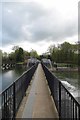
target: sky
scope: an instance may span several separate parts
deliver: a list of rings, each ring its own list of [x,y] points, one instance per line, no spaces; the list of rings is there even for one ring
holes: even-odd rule
[[[25,50],[31,51],[29,50],[33,49],[36,50],[38,53],[39,54],[46,52],[49,46],[54,44],[57,45],[62,43],[65,41],[69,42],[73,44],[78,41],[78,0],[2,0],[2,2],[0,2],[0,44],[0,49],[4,50],[2,51],[10,52],[12,51],[12,47],[17,45],[21,47]]]

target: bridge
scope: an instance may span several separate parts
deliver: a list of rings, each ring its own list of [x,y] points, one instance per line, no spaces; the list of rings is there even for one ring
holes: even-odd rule
[[[53,118],[57,119],[68,118],[75,119],[75,118],[79,119],[80,117],[80,105],[77,101],[59,80],[55,77],[43,63],[37,63],[29,69],[24,73],[12,84],[7,88],[0,94],[2,102],[1,111],[2,109],[2,119],[6,119],[7,118],[11,119],[22,118]]]

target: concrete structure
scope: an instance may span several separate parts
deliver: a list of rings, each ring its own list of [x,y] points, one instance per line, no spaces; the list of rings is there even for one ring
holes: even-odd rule
[[[27,64],[27,68],[32,66],[37,62],[39,62],[39,60],[35,58],[30,57],[32,58],[28,59]]]
[[[52,71],[53,70],[52,63],[50,59],[43,58],[42,61],[47,68],[48,66],[48,69]]]

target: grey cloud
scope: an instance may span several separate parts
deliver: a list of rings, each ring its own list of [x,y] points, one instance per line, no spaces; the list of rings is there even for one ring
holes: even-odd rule
[[[2,46],[2,5],[0,3],[0,46]]]
[[[40,20],[35,21],[34,25],[31,30],[32,33],[34,33],[33,36],[33,40],[38,40],[36,41],[41,40],[47,39],[46,40],[46,41],[49,40],[48,38],[52,39],[54,41],[64,39],[67,37],[70,37],[76,34],[77,34],[77,25],[75,24],[76,22],[76,20],[69,22],[71,21],[66,21],[62,22],[61,18],[56,19],[56,15],[58,16],[58,13],[55,14],[57,15],[53,14],[50,15],[53,15],[53,19],[49,14],[49,19],[48,16],[44,16],[44,20],[43,18],[40,22]]]
[[[21,41],[22,40],[32,42],[47,41],[52,40],[54,41],[64,39],[67,37],[69,37],[75,35],[77,32],[77,27],[75,23],[77,21],[75,20],[68,21],[70,20],[63,21],[60,15],[59,16],[59,12],[54,9],[54,11],[50,11],[45,9],[40,5],[34,2],[30,2],[28,3],[3,3],[3,8],[2,17],[3,22],[2,26],[3,40],[3,45],[12,44],[17,42],[17,43]],[[12,12],[8,11],[11,10]]]
[[[78,29],[79,41],[80,39],[80,1],[78,4]]]
[[[28,26],[31,25],[31,24],[33,21],[41,16],[45,15],[45,11],[41,8],[40,7],[37,3],[37,6],[35,2],[35,4],[33,3],[26,3],[28,4],[20,3],[4,3],[3,6],[3,14],[2,12],[3,18],[3,22],[2,26],[3,30],[2,29],[3,35],[3,44],[5,45],[10,43],[11,45],[11,42],[15,42],[18,41],[16,42],[20,41],[20,39],[24,40],[25,38],[24,39],[24,34],[21,33],[23,33],[22,31],[22,27],[28,25]],[[8,13],[9,11],[10,9],[12,12],[13,13]],[[26,39],[27,37],[27,32],[26,34]]]

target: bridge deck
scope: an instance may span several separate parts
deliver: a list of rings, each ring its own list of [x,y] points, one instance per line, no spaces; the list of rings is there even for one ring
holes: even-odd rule
[[[24,107],[22,118],[58,118],[58,114],[55,106],[54,101],[52,101],[49,91],[46,81],[46,80],[43,70],[41,66],[41,64],[39,64],[34,76],[33,82],[31,88],[30,92],[25,105],[25,109]]]

